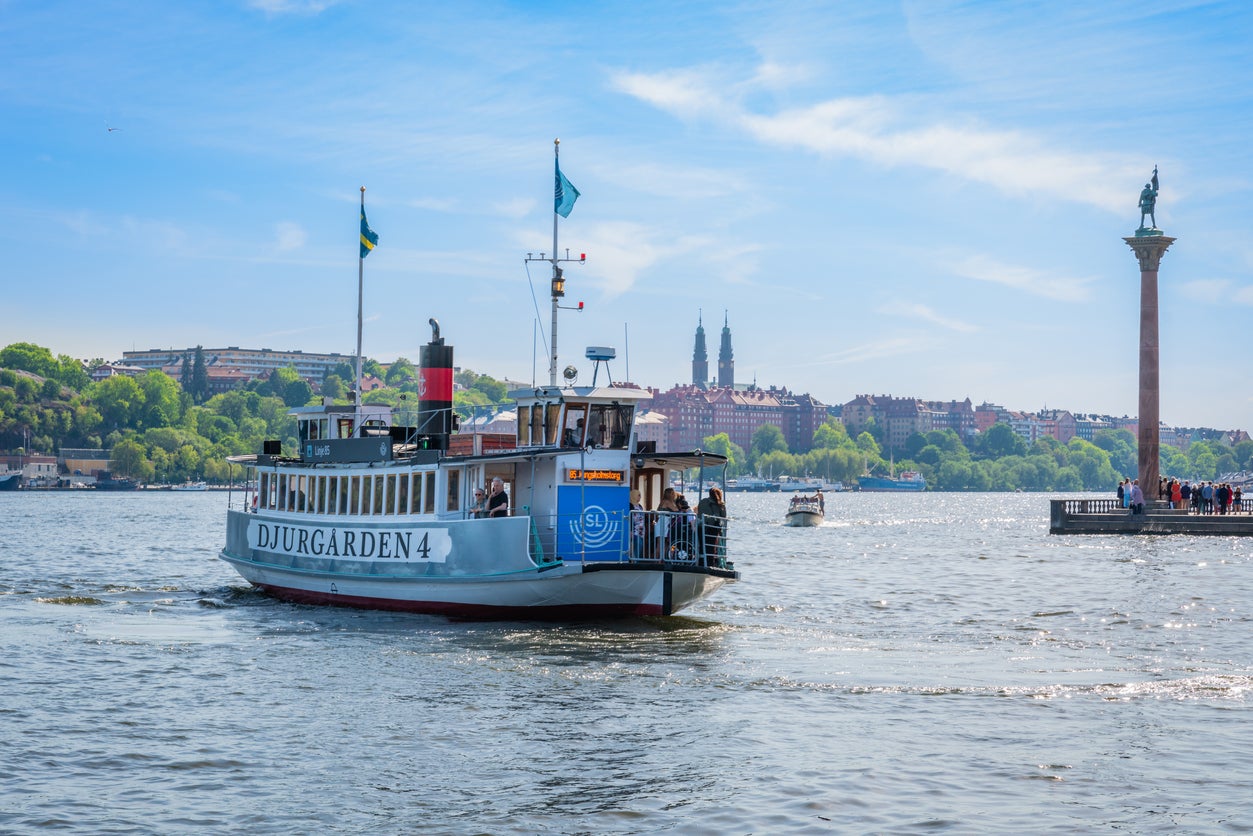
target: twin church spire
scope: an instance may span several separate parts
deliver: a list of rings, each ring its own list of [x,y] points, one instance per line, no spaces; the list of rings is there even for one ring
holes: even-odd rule
[[[702,312],[698,317],[698,325],[695,336],[695,343],[692,364],[692,385],[704,389],[709,388],[709,366]],[[734,388],[734,362],[731,341],[731,335],[727,314],[724,310],[724,325],[721,334],[717,371],[717,386],[729,388]]]

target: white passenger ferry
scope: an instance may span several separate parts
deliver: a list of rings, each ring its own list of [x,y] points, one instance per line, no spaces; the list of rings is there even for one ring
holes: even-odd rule
[[[674,540],[687,548],[645,548],[644,534],[663,512],[630,510],[630,490],[639,489],[642,508],[655,508],[673,472],[726,464],[723,456],[699,451],[674,454],[635,448],[632,430],[637,401],[648,396],[640,389],[617,387],[542,387],[513,393],[518,411],[516,438],[451,435],[451,349],[437,333],[423,351],[422,382],[426,395],[419,403],[416,426],[400,426],[386,407],[323,406],[295,408],[301,450],[285,456],[273,441],[262,455],[232,458],[251,470],[243,508],[229,509],[227,543],[221,554],[250,583],[278,597],[297,602],[346,605],[482,618],[674,614],[739,577],[726,556],[726,519],[708,516],[667,520]],[[508,513],[488,518],[476,506],[476,491],[488,490],[498,479],[508,497]],[[438,354],[448,366],[429,366],[429,356]],[[685,525],[694,529],[680,540],[679,529]]]
[[[419,400],[414,417],[379,406],[330,405],[296,408],[299,450],[285,452],[279,441],[268,441],[262,454],[230,459],[248,468],[243,507],[229,507],[225,559],[251,584],[285,600],[484,618],[564,618],[613,615],[672,615],[740,577],[726,556],[727,524],[722,504],[690,502],[702,513],[655,510],[675,473],[726,465],[725,456],[699,451],[669,454],[635,442],[636,404],[649,396],[637,387],[572,385],[578,371],[568,366],[565,382],[557,383],[556,325],[564,281],[557,257],[555,212],[552,258],[553,275],[550,385],[516,391],[517,429],[513,436],[454,432],[452,347],[445,344],[434,318],[432,340],[421,349]],[[608,365],[612,348],[588,348],[587,359]],[[479,504],[479,492],[494,494],[486,508]],[[561,176],[558,168],[556,208],[562,204]],[[364,259],[366,234],[363,189],[362,227]],[[358,377],[361,316],[358,308]]]

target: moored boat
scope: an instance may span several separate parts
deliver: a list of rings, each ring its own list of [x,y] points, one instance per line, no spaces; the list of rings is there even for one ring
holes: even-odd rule
[[[98,475],[94,486],[96,490],[107,491],[129,491],[138,490],[140,486],[139,481],[132,478],[117,477],[106,471],[102,471]]]
[[[189,481],[182,484],[173,486],[170,490],[184,492],[193,492],[208,491],[207,483],[200,481]]]
[[[15,491],[21,488],[22,482],[22,471],[9,469],[7,466],[0,469],[0,491]]]
[[[821,525],[825,518],[825,503],[822,493],[819,492],[812,496],[802,495],[794,495],[789,502],[789,507],[785,517],[785,525],[793,527],[811,527]]]
[[[860,491],[924,491],[927,483],[921,473],[914,471],[902,471],[897,477],[865,475],[857,479]]]

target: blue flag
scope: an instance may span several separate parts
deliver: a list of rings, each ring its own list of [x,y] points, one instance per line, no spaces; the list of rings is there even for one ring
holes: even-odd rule
[[[378,240],[378,235],[369,227],[363,206],[361,212],[360,247],[360,257],[364,258],[376,247]]]
[[[559,162],[555,162],[555,192],[554,211],[564,218],[568,217],[580,193],[566,178],[559,169]]]

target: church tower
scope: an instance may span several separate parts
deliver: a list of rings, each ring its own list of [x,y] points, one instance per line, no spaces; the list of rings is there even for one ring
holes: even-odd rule
[[[702,315],[698,313],[698,325],[695,336],[695,344],[692,362],[692,385],[704,389],[708,388],[709,373],[705,334]]]
[[[731,334],[726,313],[724,310],[724,326],[721,333],[721,341],[718,362],[718,387],[734,388],[734,363],[731,342]]]

